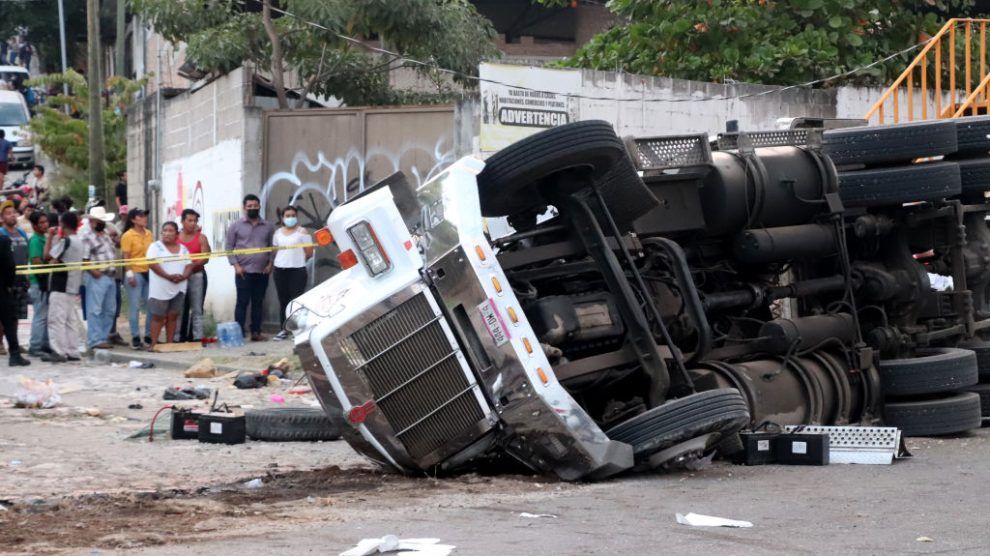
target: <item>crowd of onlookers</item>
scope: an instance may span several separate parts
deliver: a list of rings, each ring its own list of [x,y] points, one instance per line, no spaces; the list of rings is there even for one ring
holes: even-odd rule
[[[52,363],[80,360],[83,351],[130,345],[134,349],[153,349],[158,343],[204,340],[204,302],[207,288],[206,265],[210,263],[211,244],[200,227],[200,216],[194,209],[183,209],[179,222],[165,221],[156,234],[148,228],[148,211],[128,207],[125,176],[116,190],[117,211],[109,211],[100,202],[90,203],[83,213],[77,212],[67,196],[47,203],[47,188],[28,192],[19,200],[9,199],[0,205],[0,316],[11,366],[30,365],[17,340],[17,320],[28,318],[27,304],[33,307],[28,355]],[[261,332],[263,302],[271,275],[276,287],[283,321],[287,302],[304,292],[307,284],[307,261],[313,256],[312,237],[298,222],[297,210],[290,206],[280,210],[281,225],[277,228],[260,216],[260,200],[254,194],[243,198],[244,216],[227,228],[225,250],[277,247],[273,250],[258,249],[244,254],[230,254],[226,257],[235,270],[236,306],[234,318],[253,342],[266,339]],[[128,300],[129,343],[116,329],[124,295]],[[40,271],[17,275],[16,266]],[[284,329],[274,339],[285,339]],[[248,309],[252,316],[247,328]]]

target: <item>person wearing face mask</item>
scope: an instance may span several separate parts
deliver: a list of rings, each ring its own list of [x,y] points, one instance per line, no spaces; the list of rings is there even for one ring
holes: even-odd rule
[[[84,271],[83,276],[85,291],[85,309],[87,325],[87,347],[91,349],[110,349],[109,336],[117,310],[115,275],[116,269],[111,266]],[[104,207],[99,206],[89,209],[89,225],[83,227],[79,235],[84,247],[84,260],[94,262],[110,261],[115,259],[115,245],[112,237],[107,231],[107,225],[115,219],[114,213],[107,213]]]
[[[273,267],[273,254],[269,251],[259,253],[230,255],[227,260],[234,266],[236,293],[235,320],[240,326],[243,333],[247,336],[246,322],[248,305],[251,309],[251,341],[260,341],[264,339],[261,333],[264,299],[268,284],[268,279]],[[248,194],[243,198],[244,217],[232,223],[227,230],[225,247],[228,251],[242,249],[271,247],[274,233],[274,226],[260,217],[260,200],[256,195]]]
[[[292,206],[286,206],[281,213],[282,226],[274,233],[273,245],[280,248],[275,253],[273,278],[278,297],[280,309],[280,324],[284,326],[286,308],[289,302],[305,292],[308,280],[306,264],[309,259],[313,257],[314,251],[313,246],[293,247],[299,245],[311,245],[313,240],[309,232],[298,224],[298,210]],[[283,329],[272,339],[283,340],[288,337],[288,333]]]

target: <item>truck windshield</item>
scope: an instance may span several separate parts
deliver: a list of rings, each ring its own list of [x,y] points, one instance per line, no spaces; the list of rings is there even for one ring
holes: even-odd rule
[[[0,126],[20,126],[28,123],[28,118],[23,106],[13,103],[0,103]]]

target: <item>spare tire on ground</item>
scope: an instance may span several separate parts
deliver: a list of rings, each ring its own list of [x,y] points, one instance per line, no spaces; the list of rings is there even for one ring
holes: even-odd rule
[[[984,419],[990,418],[990,383],[982,383],[967,388],[966,390],[977,394],[980,396],[981,404],[981,414]]]
[[[980,427],[982,423],[980,397],[977,393],[963,392],[940,398],[910,401],[886,402],[884,412],[884,425],[899,427],[905,436],[934,436],[960,433]]]
[[[616,135],[610,123],[598,119],[567,124],[546,130],[518,141],[494,154],[485,161],[485,169],[477,176],[481,213],[487,217],[510,216],[546,203],[541,197],[536,186],[547,177],[567,169],[583,168],[587,170],[590,178],[596,180],[603,177],[620,157],[627,157],[624,144]]]
[[[251,410],[245,411],[246,431],[248,436],[255,440],[274,441],[309,441],[336,440],[341,436],[339,431],[322,409],[316,408],[286,407]]]
[[[868,165],[907,162],[917,158],[940,156],[956,152],[958,146],[956,125],[952,122],[943,120],[863,127],[845,128],[826,131],[823,136],[823,149],[836,165],[846,165],[863,164]]]
[[[879,370],[883,391],[886,396],[909,396],[940,393],[957,391],[978,383],[977,355],[972,350],[955,348],[929,348],[917,350],[918,357],[911,358],[880,360]]]
[[[894,205],[917,201],[933,201],[957,196],[961,191],[960,167],[954,162],[933,162],[928,163],[886,168],[877,168],[839,173],[839,192],[844,205],[852,207],[868,207]]]

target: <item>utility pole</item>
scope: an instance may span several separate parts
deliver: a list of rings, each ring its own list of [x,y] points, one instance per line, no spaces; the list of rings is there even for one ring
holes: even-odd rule
[[[88,63],[87,71],[89,95],[89,181],[91,186],[95,186],[97,191],[105,194],[106,182],[104,170],[104,153],[101,92],[102,88],[102,76],[100,60],[100,52],[101,48],[99,18],[99,0],[87,0],[87,27],[88,49]]]
[[[122,76],[126,77],[125,68],[125,45],[126,23],[126,0],[116,0],[116,31],[115,54],[115,69],[114,74],[118,76]]]
[[[61,63],[63,76],[67,71],[67,58],[66,51],[65,28],[65,20],[64,15],[63,0],[58,0],[58,8],[60,32],[61,54]],[[63,92],[65,96],[68,96],[68,85],[64,83],[63,86]],[[69,115],[69,106],[66,104],[64,108],[65,113]]]

